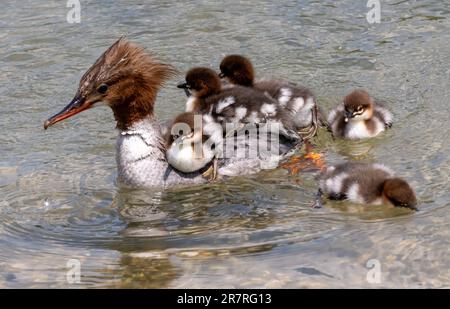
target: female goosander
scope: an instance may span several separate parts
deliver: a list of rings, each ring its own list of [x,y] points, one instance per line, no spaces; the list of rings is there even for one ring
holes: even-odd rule
[[[294,140],[302,139],[295,130],[294,121],[292,116],[277,104],[275,100],[264,93],[245,87],[235,86],[237,87],[222,89],[220,79],[216,72],[208,68],[197,67],[188,71],[185,78],[186,82],[178,85],[178,88],[187,89],[190,93],[186,106],[186,112],[191,112],[212,116],[215,121],[222,124],[225,128],[225,124],[264,123],[278,123],[280,132],[284,137]]]
[[[328,117],[328,121],[333,135],[338,138],[353,139],[361,139],[375,137],[387,128],[392,126],[393,117],[391,112],[379,103],[375,102],[367,92],[363,90],[355,90],[346,96],[341,104],[340,104],[331,111]]]
[[[118,175],[120,183],[134,187],[152,187],[165,188],[174,186],[198,184],[206,182],[200,171],[192,173],[183,173],[172,168],[168,163],[166,157],[166,143],[160,129],[160,125],[154,114],[154,105],[158,91],[167,79],[175,74],[175,69],[169,65],[160,62],[153,57],[145,53],[142,48],[121,38],[105,51],[81,78],[75,97],[62,111],[51,117],[44,124],[45,129],[54,124],[90,108],[104,104],[110,107],[113,111],[119,133],[116,146],[116,159],[118,167]],[[235,176],[258,172],[264,168],[267,158],[258,156],[246,157],[239,157],[231,155],[219,160],[218,176]],[[262,137],[241,140],[241,147],[256,147]],[[280,141],[280,157],[288,154],[295,145]],[[223,144],[229,143],[234,144],[234,136],[232,140],[225,138]]]
[[[405,180],[395,177],[393,172],[385,166],[377,163],[373,164],[356,162],[347,162],[327,167],[320,177],[319,188],[319,199],[321,194],[325,194],[328,198],[341,200],[346,199],[355,203],[376,205],[381,204],[393,205],[397,207],[405,207],[413,209],[417,209],[417,201],[413,190]]]
[[[247,87],[251,87],[262,92],[266,93],[276,100],[281,108],[285,109],[292,114],[294,119],[296,128],[300,135],[305,139],[313,137],[316,133],[318,125],[318,110],[315,97],[312,92],[308,89],[290,82],[275,80],[269,80],[255,81],[253,65],[249,59],[240,55],[228,55],[220,62],[220,77],[225,79],[230,85],[239,85]]]

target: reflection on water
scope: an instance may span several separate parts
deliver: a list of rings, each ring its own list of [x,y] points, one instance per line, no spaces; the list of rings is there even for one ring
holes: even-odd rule
[[[365,21],[366,6],[352,1],[340,3],[318,1],[241,3],[156,1],[150,4],[138,4],[130,0],[107,6],[91,1],[82,2],[82,23],[69,25],[65,20],[66,8],[62,1],[46,0],[39,3],[24,2],[5,5],[0,14],[0,95],[0,123],[3,133],[0,138],[0,287],[76,287],[66,282],[67,260],[74,259],[81,261],[81,287],[267,287],[374,287],[366,280],[368,259],[378,259],[382,270],[382,287],[450,287],[449,238],[449,118],[449,4],[439,1],[402,1],[383,4],[381,24],[370,25]],[[372,207],[329,201],[323,209],[310,208],[317,189],[314,171],[291,177],[283,170],[274,170],[221,183],[167,191],[117,189],[114,156],[115,135],[113,117],[107,108],[91,110],[44,132],[42,128],[43,120],[71,99],[81,75],[107,46],[123,33],[183,71],[194,65],[216,67],[226,53],[244,53],[253,60],[259,77],[277,76],[307,85],[317,93],[321,107],[327,111],[352,88],[364,87],[391,107],[395,116],[394,128],[373,140],[345,142],[334,139],[323,129],[314,143],[329,164],[351,159],[386,163],[415,186],[422,209],[417,213],[380,206]],[[156,109],[161,118],[171,117],[182,110],[185,98],[175,87],[178,80],[174,78],[160,94]]]

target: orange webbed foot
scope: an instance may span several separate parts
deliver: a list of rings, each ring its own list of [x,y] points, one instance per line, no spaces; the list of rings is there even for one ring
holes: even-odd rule
[[[295,156],[291,157],[288,161],[280,165],[283,168],[288,170],[290,176],[298,175],[301,171],[312,168],[322,170],[325,168],[325,165],[322,154],[313,152],[309,152],[305,154],[300,156]]]

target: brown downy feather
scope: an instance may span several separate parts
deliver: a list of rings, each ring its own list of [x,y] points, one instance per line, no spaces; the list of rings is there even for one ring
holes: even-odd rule
[[[186,83],[189,87],[190,90],[196,91],[196,97],[200,98],[204,98],[220,93],[221,89],[221,83],[219,78],[216,73],[212,70],[208,68],[201,67],[197,67],[188,71],[186,75]]]
[[[361,106],[365,109],[369,108],[373,106],[373,100],[367,91],[363,90],[355,90],[350,93],[344,98],[344,104],[345,108],[351,111],[356,111],[359,106]]]
[[[254,82],[254,77],[255,75],[252,63],[245,57],[238,55],[229,55],[224,58],[220,64],[220,69],[222,76],[227,77],[230,83],[243,86],[252,87]]]
[[[403,207],[416,208],[417,202],[414,192],[411,188],[407,182],[402,179],[398,178],[393,178],[387,180],[383,183],[382,190],[383,195],[387,198],[389,202],[396,206]]]

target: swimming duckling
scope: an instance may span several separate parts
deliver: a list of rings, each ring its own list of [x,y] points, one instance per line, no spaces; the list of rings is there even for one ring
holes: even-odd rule
[[[222,126],[206,117],[189,112],[185,112],[177,116],[174,120],[169,131],[166,134],[166,156],[167,160],[171,166],[182,172],[188,173],[200,170],[213,160],[216,154],[216,147],[223,142]]]
[[[393,172],[387,167],[383,165],[375,163],[346,162],[337,165],[329,166],[320,176],[318,199],[318,205],[320,205],[320,196],[324,194],[331,199],[341,200],[345,199],[355,203],[375,205],[382,204],[392,205],[398,207],[405,207],[417,210],[417,201],[413,190],[405,180],[395,177]]]
[[[374,101],[370,95],[365,90],[354,90],[344,98],[343,102],[336,107],[329,113],[328,120],[329,125],[334,137],[349,139],[359,139],[375,137],[387,128],[392,126],[393,117],[391,112],[379,103]]]
[[[238,86],[231,88],[222,89],[220,78],[212,69],[199,67],[189,70],[186,76],[186,82],[178,85],[178,88],[187,89],[190,93],[186,106],[186,111],[198,114],[209,115],[217,122],[223,125],[227,123],[241,124],[252,123],[276,123],[280,124],[279,133],[288,139],[297,140],[301,139],[295,129],[295,123],[293,117],[272,98],[265,93],[250,88]]]
[[[220,77],[225,79],[230,85],[239,85],[247,87],[251,87],[255,89],[266,93],[277,101],[280,107],[292,114],[296,128],[302,137],[306,139],[313,137],[316,133],[318,125],[318,111],[314,94],[308,89],[290,82],[275,80],[269,80],[255,81],[254,78],[255,75],[253,65],[249,59],[240,55],[229,55],[224,58],[220,64]]]

